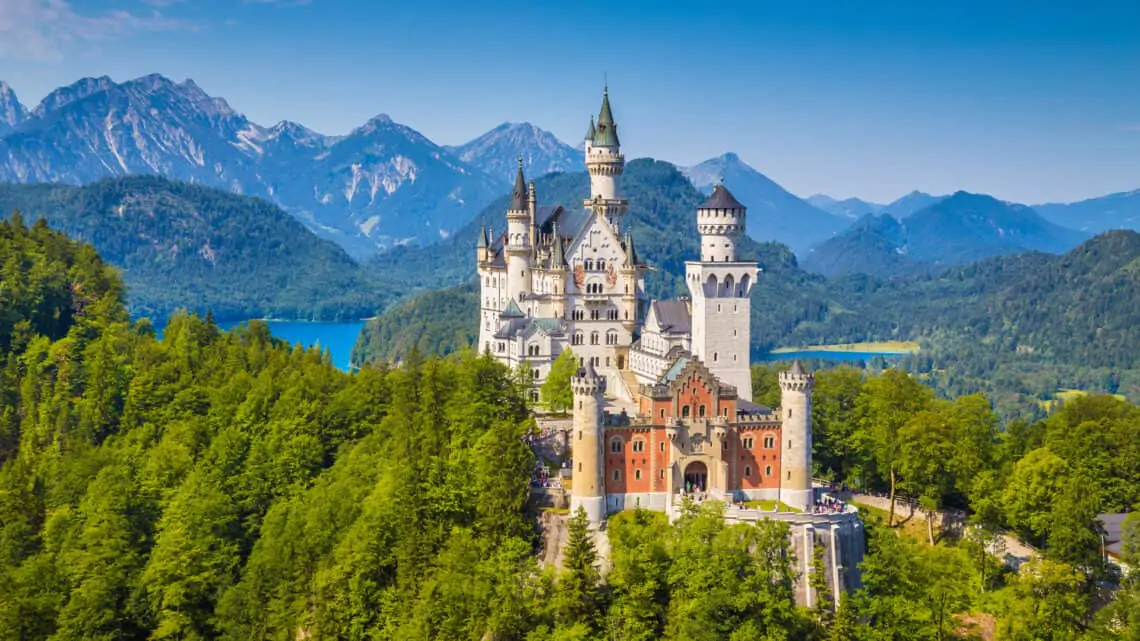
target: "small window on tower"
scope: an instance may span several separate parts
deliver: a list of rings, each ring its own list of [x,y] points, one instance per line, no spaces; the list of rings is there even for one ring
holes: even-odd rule
[[[751,470],[750,466],[746,466],[745,469],[744,476],[750,478],[751,476]]]

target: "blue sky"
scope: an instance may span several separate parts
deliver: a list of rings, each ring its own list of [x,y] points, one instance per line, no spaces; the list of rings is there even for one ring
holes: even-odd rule
[[[847,1],[674,3],[665,1],[471,2],[345,0],[0,0],[0,74],[28,104],[82,76],[109,75],[120,81],[155,71],[179,80],[189,77],[262,125],[290,119],[326,133],[344,133],[382,111],[442,144],[459,144],[504,121],[529,121],[576,145],[598,103],[604,73],[608,77],[627,157],[650,156],[688,165],[730,150],[798,195],[819,193],[887,201],[915,188],[939,194],[963,188],[1021,202],[1065,201],[1140,188],[1140,2],[918,2]]]

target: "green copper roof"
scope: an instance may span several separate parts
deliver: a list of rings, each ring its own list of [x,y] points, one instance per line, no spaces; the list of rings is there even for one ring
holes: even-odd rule
[[[561,328],[561,323],[559,319],[555,318],[535,318],[533,321],[534,325],[539,329],[548,334],[558,332]]]
[[[613,116],[608,95],[608,87],[604,92],[602,104],[597,121],[595,132],[593,139],[593,146],[614,147],[621,146],[617,134],[617,126]]]
[[[595,136],[596,131],[595,127],[594,116],[591,114],[589,127],[586,135],[585,140],[593,142],[592,141]]]
[[[514,211],[521,211],[527,209],[528,194],[523,169],[523,162],[521,154],[518,159],[518,170],[513,188],[510,209]]]
[[[522,318],[526,316],[513,298],[508,303],[507,307],[500,315],[501,318]]]
[[[477,245],[477,248],[482,249],[488,247],[487,236],[487,230],[485,226],[482,226],[481,228]]]

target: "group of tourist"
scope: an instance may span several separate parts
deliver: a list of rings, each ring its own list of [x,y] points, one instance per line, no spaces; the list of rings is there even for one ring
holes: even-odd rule
[[[561,480],[557,475],[551,476],[547,467],[539,464],[532,472],[530,482],[532,487],[550,488],[561,489]]]
[[[826,514],[841,513],[845,511],[847,507],[845,503],[827,495],[824,495],[817,498],[811,509],[811,514]]]

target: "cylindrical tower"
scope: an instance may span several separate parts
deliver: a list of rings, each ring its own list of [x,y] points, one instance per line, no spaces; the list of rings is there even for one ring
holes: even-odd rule
[[[512,193],[512,200],[506,215],[508,226],[507,242],[505,248],[507,267],[508,296],[518,303],[532,291],[530,261],[532,253],[531,232],[531,212],[529,204],[529,195],[522,167],[522,159],[520,155],[518,172]]]
[[[737,244],[740,236],[744,233],[746,220],[746,208],[721,184],[717,184],[710,198],[697,209],[698,230],[701,237],[701,262],[735,262],[737,258]]]
[[[812,479],[811,397],[814,381],[812,374],[805,372],[797,359],[787,371],[780,373],[781,402],[780,415],[782,423],[780,498],[785,504],[806,511],[815,503]]]
[[[602,104],[596,123],[592,121],[588,136],[592,132],[591,140],[585,146],[585,159],[590,178],[590,193],[584,205],[603,216],[615,226],[620,225],[621,216],[625,213],[628,207],[627,201],[621,199],[620,178],[624,170],[624,156],[621,152],[617,129],[610,104],[607,87],[604,92]]]
[[[605,378],[598,375],[591,361],[587,359],[586,363],[571,380],[573,395],[573,429],[571,450],[573,461],[571,507],[572,514],[580,507],[584,509],[592,526],[600,525],[606,514],[606,506],[602,449],[605,436],[605,429],[602,411],[605,388]]]

